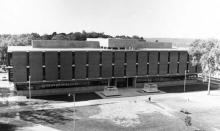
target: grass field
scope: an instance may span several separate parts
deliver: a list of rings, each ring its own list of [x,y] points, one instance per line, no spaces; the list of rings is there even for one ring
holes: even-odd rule
[[[76,111],[74,116],[73,107],[65,107],[58,109],[55,105],[53,109],[35,110],[33,106],[32,108],[23,106],[24,110],[20,111],[14,107],[6,113],[0,113],[0,130],[5,129],[2,131],[60,131],[68,131],[73,130],[73,124],[75,119],[75,125],[76,131],[193,131],[198,130],[215,131],[220,130],[220,90],[212,90],[210,95],[208,96],[206,91],[197,91],[185,93],[168,93],[155,95],[151,95],[152,100],[151,102],[147,101],[149,96],[142,96],[121,98],[105,99],[108,103],[100,103],[105,100],[99,98],[100,104],[92,104],[93,102],[87,102],[89,106],[82,106],[76,107]],[[192,125],[187,127],[185,121],[186,114],[180,112],[181,110],[188,111],[189,115],[192,119]],[[66,104],[74,104],[71,102],[66,102]],[[195,89],[193,85],[190,89]],[[200,88],[205,88],[205,86]]]

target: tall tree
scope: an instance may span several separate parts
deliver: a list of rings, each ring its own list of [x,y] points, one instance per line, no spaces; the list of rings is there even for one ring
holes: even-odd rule
[[[207,77],[207,73],[209,78],[208,85],[208,96],[210,93],[211,75],[216,71],[219,70],[220,62],[220,48],[219,41],[212,39],[208,40],[196,40],[191,44],[189,49],[189,53],[192,57],[191,63],[192,62],[193,66],[194,65],[200,64],[202,68],[202,70],[203,76]]]

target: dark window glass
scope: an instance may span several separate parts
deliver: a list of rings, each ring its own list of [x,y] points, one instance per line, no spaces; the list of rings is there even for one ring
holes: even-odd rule
[[[27,66],[29,66],[29,52],[27,52]]]
[[[178,63],[180,60],[180,52],[178,52]]]
[[[127,63],[127,52],[125,52],[124,63]]]
[[[179,62],[177,65],[177,73],[179,73]]]
[[[187,62],[189,62],[189,54],[187,54]]]
[[[147,64],[147,75],[149,75],[149,64]]]
[[[58,79],[59,81],[61,79],[60,74],[61,76],[60,67],[58,67],[58,68]]]
[[[89,66],[86,66],[86,78],[88,78],[89,72]]]
[[[114,66],[112,66],[112,75],[114,78]]]
[[[127,67],[128,66],[124,65],[124,76],[126,76],[126,73]]]
[[[58,65],[60,65],[60,52],[56,53],[58,54]]]
[[[168,62],[170,62],[170,52],[168,52]]]
[[[139,53],[137,51],[136,53],[136,63],[138,63],[138,57]]]
[[[75,77],[75,67],[72,67],[72,79],[76,78]]]
[[[99,77],[102,77],[102,66],[100,66],[99,69]]]
[[[42,64],[45,65],[45,52],[43,52],[42,55]]]
[[[168,63],[167,70],[167,74],[169,74],[169,67],[170,65]]]
[[[46,76],[45,67],[43,67],[43,80],[46,80]]]
[[[147,54],[147,61],[149,64],[149,59],[150,53],[149,51]]]
[[[112,52],[112,63],[115,63],[115,52]]]
[[[72,52],[72,65],[76,64],[75,63],[75,52]]]
[[[160,52],[158,52],[158,62],[160,62]]]
[[[90,53],[86,52],[86,64],[89,64],[89,54]]]
[[[102,64],[102,52],[99,53],[100,61],[99,63]]]
[[[30,72],[30,68],[27,68],[27,75],[26,75],[28,82],[29,80]]]

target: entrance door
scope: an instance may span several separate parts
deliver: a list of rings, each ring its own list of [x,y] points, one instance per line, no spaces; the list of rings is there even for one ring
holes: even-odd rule
[[[134,78],[128,78],[128,87],[133,87]]]
[[[118,88],[123,87],[127,87],[127,79],[125,78],[118,78],[117,81],[117,87],[120,87]]]

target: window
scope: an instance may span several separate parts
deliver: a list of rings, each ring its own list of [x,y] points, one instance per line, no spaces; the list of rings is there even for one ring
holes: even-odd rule
[[[58,80],[62,79],[61,78],[61,74],[60,67],[58,67]]]
[[[89,54],[90,53],[86,52],[86,64],[89,64]]]
[[[138,63],[138,58],[139,54],[140,53],[136,52],[136,63]]]
[[[89,76],[89,66],[86,66],[86,78],[90,77]]]
[[[102,66],[100,66],[99,69],[99,77],[102,77]]]
[[[29,52],[27,52],[27,66],[29,66]]]
[[[179,73],[179,62],[177,65],[177,73]]]
[[[180,60],[180,52],[178,52],[178,63]]]
[[[112,75],[114,78],[114,64],[112,67]]]
[[[75,67],[72,67],[72,79],[76,78],[75,77]]]
[[[147,75],[149,75],[149,64],[147,64]]]
[[[149,51],[147,54],[147,61],[149,64],[149,59],[150,53]]]
[[[167,70],[167,74],[169,74],[169,68],[170,66],[168,62]]]
[[[99,58],[99,63],[102,64],[102,52],[100,52],[99,54],[100,60]]]
[[[58,65],[60,65],[60,52],[57,53],[58,57]]]
[[[187,54],[187,62],[189,62],[189,54]]]
[[[72,65],[76,64],[75,63],[75,52],[72,52]]]
[[[158,62],[160,62],[160,52],[158,52]]]
[[[168,62],[170,62],[170,52],[168,52]]]
[[[127,52],[125,52],[124,61],[124,63],[127,63]]]
[[[30,68],[27,68],[27,73],[26,78],[27,76],[27,81],[29,81],[30,72]]]
[[[124,65],[124,76],[126,76],[126,73],[127,67],[128,66]]]
[[[42,55],[42,65],[46,66],[45,65],[45,52],[43,52]]]
[[[112,52],[112,63],[115,63],[115,52]]]
[[[46,80],[46,76],[45,67],[43,67],[43,80]]]

